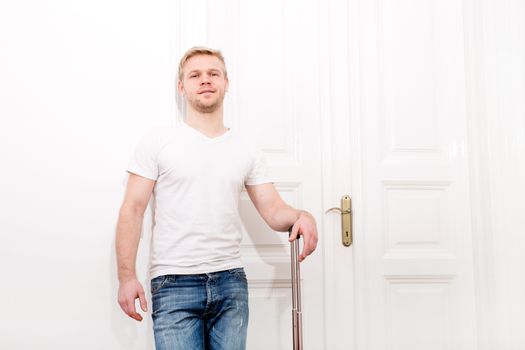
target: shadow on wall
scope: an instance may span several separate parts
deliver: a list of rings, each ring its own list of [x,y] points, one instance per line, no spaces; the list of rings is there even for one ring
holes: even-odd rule
[[[151,298],[150,283],[147,271],[147,267],[150,245],[151,231],[149,223],[151,223],[151,213],[149,205],[144,215],[142,236],[138,247],[136,268],[138,277],[146,293],[148,312],[144,313],[141,309],[137,299],[136,304],[136,311],[143,316],[143,320],[139,322],[127,316],[121,308],[118,302],[118,292],[119,284],[117,274],[117,270],[115,244],[115,236],[114,232],[111,246],[109,247],[110,251],[109,269],[110,273],[110,305],[112,306],[109,312],[111,331],[114,337],[121,346],[121,349],[138,349],[142,350],[147,349],[155,350],[153,331],[153,322],[151,316],[152,305]],[[127,184],[127,173],[126,178],[123,182],[124,188]]]
[[[265,275],[264,279],[275,279],[276,283],[290,282],[290,255],[288,239],[288,232],[276,232],[271,229],[258,213],[252,202],[248,199],[242,201],[242,197],[247,194],[243,192],[241,199],[239,211],[242,220],[248,233],[248,237],[243,237],[243,244],[254,249],[260,262],[266,264],[267,267],[272,267],[274,273],[270,275]]]
[[[111,247],[110,278],[110,288],[111,286],[110,301],[111,309],[109,310],[110,314],[110,318],[111,332],[120,345],[122,349],[144,349],[143,344],[147,345],[145,349],[155,350],[153,331],[153,323],[151,317],[151,296],[149,282],[147,277],[140,279],[146,293],[148,306],[148,312],[144,313],[136,302],[136,309],[143,317],[143,321],[139,323],[125,314],[118,303],[118,290],[119,286],[116,269],[116,255],[114,247],[114,239]]]
[[[284,344],[289,344],[283,348],[291,348],[291,319],[292,299],[291,295],[290,246],[287,232],[275,232],[269,227],[259,214],[247,195],[244,191],[241,196],[239,211],[248,235],[243,238],[241,254],[245,265],[250,289],[250,320],[248,328],[248,348],[258,348],[261,346],[250,342],[255,339],[260,339],[262,333],[259,329],[265,329],[264,334],[265,343],[264,348],[273,349],[280,348]],[[273,325],[277,321],[279,326],[273,327],[269,322],[270,318]]]

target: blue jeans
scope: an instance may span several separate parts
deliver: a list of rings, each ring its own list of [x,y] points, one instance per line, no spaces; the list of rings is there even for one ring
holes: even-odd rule
[[[230,270],[211,273],[190,275],[166,275],[157,277],[151,280],[151,286],[155,343],[157,350],[227,350],[245,350],[248,319],[249,314],[248,305],[248,292],[246,276],[242,267]]]

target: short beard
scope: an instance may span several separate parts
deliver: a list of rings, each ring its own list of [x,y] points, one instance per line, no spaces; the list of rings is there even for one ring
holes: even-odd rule
[[[201,102],[197,100],[195,101],[190,101],[190,103],[194,109],[201,113],[211,113],[215,112],[218,108],[222,106],[222,100],[218,100],[214,103],[210,105],[206,105],[201,103]]]
[[[201,113],[212,113],[222,106],[224,98],[224,94],[218,98],[214,103],[207,105],[209,104],[203,104],[200,100],[196,98],[197,99],[188,100],[189,104],[196,110]]]

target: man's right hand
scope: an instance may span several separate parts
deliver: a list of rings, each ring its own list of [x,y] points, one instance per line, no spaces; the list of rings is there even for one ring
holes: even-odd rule
[[[118,301],[123,311],[129,316],[134,319],[138,321],[142,321],[143,317],[138,313],[136,311],[135,304],[135,300],[139,298],[142,311],[147,312],[147,303],[145,294],[142,286],[139,281],[135,278],[120,282],[118,294]]]

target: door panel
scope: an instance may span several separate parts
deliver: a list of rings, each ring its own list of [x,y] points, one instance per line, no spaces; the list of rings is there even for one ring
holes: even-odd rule
[[[360,105],[359,128],[351,130],[353,135],[360,138],[360,182],[352,185],[362,187],[356,204],[360,209],[356,246],[362,253],[356,265],[360,277],[355,288],[363,288],[356,302],[363,305],[356,322],[364,325],[360,334],[358,349],[475,349],[472,254],[468,193],[468,165],[465,147],[466,141],[465,77],[462,11],[461,3],[454,1],[359,1],[359,38],[352,43],[359,52],[359,85]]]

